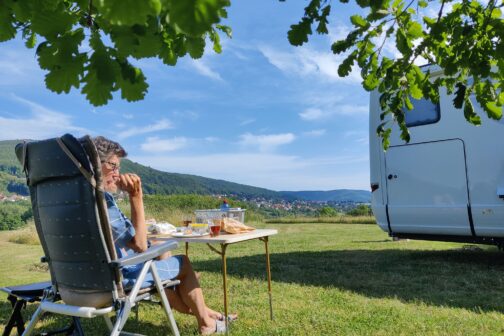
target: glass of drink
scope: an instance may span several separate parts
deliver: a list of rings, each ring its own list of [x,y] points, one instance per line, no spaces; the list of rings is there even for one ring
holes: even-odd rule
[[[219,220],[214,220],[211,226],[210,227],[210,235],[214,237],[219,235],[220,234],[221,226],[221,221]]]
[[[192,217],[190,216],[184,216],[183,220],[182,222],[183,226],[188,227],[192,222]]]

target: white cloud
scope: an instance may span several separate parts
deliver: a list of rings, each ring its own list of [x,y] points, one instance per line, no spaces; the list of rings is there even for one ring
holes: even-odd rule
[[[203,139],[207,142],[211,143],[219,141],[219,138],[217,137],[213,137],[209,136],[211,137],[206,137]]]
[[[247,119],[242,121],[242,122],[239,123],[240,126],[245,126],[249,124],[253,123],[257,120],[252,118],[251,119]]]
[[[353,188],[368,189],[369,176],[367,155],[355,155],[335,157],[317,157],[313,158],[265,153],[220,153],[209,155],[183,156],[168,155],[131,157],[133,160],[160,170],[179,173],[192,174],[277,190],[290,190],[294,188],[298,190],[328,190],[340,188]]]
[[[303,132],[303,135],[311,137],[318,137],[322,136],[326,134],[326,130],[324,129],[316,129],[318,130],[313,130],[305,132]]]
[[[204,61],[204,60],[201,59],[197,60],[191,60],[190,64],[198,73],[206,77],[219,81],[223,81],[223,80],[219,73],[211,69],[209,65]]]
[[[321,109],[315,108],[309,108],[304,111],[298,114],[301,118],[301,119],[310,121],[322,119],[327,117],[331,114],[330,113],[322,111]]]
[[[346,38],[351,31],[352,29],[351,27],[347,25],[340,22],[336,22],[335,24],[330,24],[329,27],[329,32],[328,37],[330,42],[332,43],[338,40],[346,39]]]
[[[15,95],[11,95],[12,99],[27,107],[32,115],[28,118],[14,118],[0,117],[0,140],[19,139],[30,139],[37,140],[59,136],[68,133],[72,133],[77,136],[83,135],[91,132],[84,128],[73,125],[71,117],[60,112],[51,109],[47,107]]]
[[[171,114],[176,117],[187,119],[194,121],[198,119],[199,118],[199,114],[197,112],[189,110],[185,110],[183,111],[175,111]]]
[[[175,137],[171,139],[161,139],[157,137],[149,137],[146,142],[141,145],[141,150],[148,152],[161,152],[174,151],[182,148],[186,146],[188,141],[185,137]]]
[[[134,136],[153,132],[163,130],[174,128],[172,122],[166,119],[162,119],[157,122],[153,124],[142,127],[133,127],[126,130],[118,133],[117,136],[118,139],[123,139]]]
[[[287,51],[280,51],[268,46],[260,46],[258,50],[267,58],[269,62],[287,75],[295,75],[301,77],[307,77],[314,76],[322,80],[332,82],[336,82],[352,84],[360,83],[362,79],[359,72],[354,67],[348,77],[339,77],[338,72],[338,67],[345,57],[341,55],[335,55],[329,52],[322,52],[306,48],[299,48]]]
[[[343,134],[344,138],[350,139],[359,144],[366,145],[370,144],[369,143],[369,134],[368,132],[358,131],[348,131]]]
[[[34,83],[38,84],[39,82],[43,80],[42,72],[39,68],[36,61],[34,50],[17,50],[14,48],[8,49],[10,48],[4,46],[0,58],[0,86],[25,85],[31,85]]]
[[[296,138],[294,134],[290,133],[275,134],[265,135],[254,135],[250,133],[245,133],[240,136],[240,144],[247,146],[257,146],[260,151],[264,152],[273,150],[277,147],[283,145],[293,142]]]
[[[369,107],[366,105],[356,105],[344,104],[330,107],[327,107],[323,109],[310,107],[306,109],[302,112],[299,113],[300,118],[307,121],[316,121],[325,120],[338,115],[351,116],[361,116],[366,115],[369,111]]]
[[[134,118],[133,114],[129,113],[124,114],[123,115],[122,114],[123,118],[130,120]]]

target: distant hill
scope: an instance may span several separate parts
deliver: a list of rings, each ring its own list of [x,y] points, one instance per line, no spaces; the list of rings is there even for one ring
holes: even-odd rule
[[[370,192],[362,190],[305,191],[287,191],[277,192],[272,190],[236,183],[193,175],[164,172],[124,159],[121,165],[121,172],[137,173],[141,178],[145,194],[208,194],[234,195],[238,197],[255,198],[294,200],[298,199],[310,201],[337,201],[370,202]],[[15,193],[26,195],[28,191],[24,181],[24,174],[14,152],[14,147],[21,140],[11,140],[7,141],[0,141],[0,192],[7,193]]]
[[[262,197],[270,199],[273,198],[280,199],[281,195],[275,191],[221,180],[202,177],[194,175],[173,173],[164,172],[124,159],[121,165],[121,171],[126,172],[132,172],[138,174],[141,178],[145,193],[154,194],[220,194],[233,195],[245,197]]]
[[[347,201],[361,203],[369,203],[371,200],[371,191],[361,190],[339,189],[338,190],[324,191],[280,191],[279,193],[283,196],[292,197],[303,200],[329,202],[329,201],[338,202],[343,202]]]

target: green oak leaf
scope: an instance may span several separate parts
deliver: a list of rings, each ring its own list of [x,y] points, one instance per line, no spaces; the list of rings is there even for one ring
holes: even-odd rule
[[[335,54],[339,54],[345,52],[347,49],[351,47],[351,43],[350,43],[346,40],[339,40],[335,42],[334,42],[331,47],[333,53]]]
[[[11,39],[15,37],[16,33],[16,30],[13,23],[13,19],[12,14],[8,7],[3,5],[0,5],[0,42],[6,41]]]
[[[419,100],[423,98],[423,92],[415,82],[410,82],[409,91],[410,91],[410,95],[415,99]]]
[[[352,69],[352,67],[357,56],[357,51],[354,51],[339,65],[338,70],[338,75],[341,77],[345,77],[349,75]]]
[[[13,13],[16,19],[17,20],[21,22],[26,22],[30,20],[31,16],[32,9],[31,6],[33,2],[31,1],[13,1],[11,4]]]
[[[49,71],[45,77],[45,81],[47,88],[55,92],[59,93],[63,92],[68,93],[72,87],[78,88],[80,84],[80,79],[84,71],[84,64],[87,60],[87,55],[79,52],[78,48],[84,38],[84,33],[82,28],[69,32],[64,35],[56,38],[51,42],[46,41],[40,44],[37,50],[38,61],[41,68]]]
[[[49,8],[34,10],[33,13],[33,17],[31,27],[32,31],[49,39],[55,38],[58,34],[62,34],[71,29],[73,25],[77,23],[79,17],[71,12],[66,11],[63,9],[65,5],[64,3],[60,3],[57,8],[53,9]]]
[[[212,29],[209,33],[210,40],[213,42],[213,50],[217,53],[221,53],[222,51],[222,47],[220,43],[220,37],[218,33],[214,30]]]
[[[373,73],[370,73],[365,79],[363,82],[363,84],[364,88],[368,91],[372,91],[373,90],[378,86],[379,82],[378,78],[375,77],[377,76]]]
[[[133,53],[132,51],[132,56],[138,59],[139,58],[154,57],[158,54],[162,44],[162,37],[160,33],[154,33],[148,32],[142,36],[137,36],[138,43],[135,47]]]
[[[411,111],[414,107],[409,97],[406,95],[404,98],[404,103],[407,109]]]
[[[87,59],[86,55],[84,54],[73,58],[69,60],[69,62],[59,64],[51,69],[45,77],[45,81],[47,88],[57,93],[63,93],[61,92],[69,93],[72,87],[78,88],[80,84],[80,77],[84,70],[84,64]]]
[[[217,26],[216,24],[216,28],[221,31],[225,33],[226,34],[228,38],[232,38],[232,31],[231,27],[223,25],[218,24]]]
[[[200,37],[212,27],[212,25],[219,23],[220,19],[219,13],[226,7],[230,6],[230,0],[170,0],[168,6],[169,10],[170,22],[172,22],[182,31],[189,36],[196,37]]]
[[[504,105],[504,91],[503,91],[499,93],[497,100],[498,105]]]
[[[91,57],[89,59],[89,63],[86,68],[87,73],[82,80],[85,84],[81,91],[85,95],[89,102],[95,106],[105,105],[112,97],[111,93],[114,88],[114,84],[116,80],[116,75],[119,74],[119,66],[111,57],[107,51],[100,38],[99,34],[94,33],[90,40],[90,44],[95,50]]]
[[[453,100],[453,104],[455,108],[460,109],[462,108],[465,98],[466,92],[466,86],[462,83],[458,83],[456,84],[457,90],[455,94],[455,98]]]
[[[466,96],[465,100],[464,101],[464,115],[467,121],[474,125],[481,125],[481,118],[475,113],[473,105],[470,99]]]
[[[178,58],[178,57],[174,51],[170,46],[166,45],[164,45],[161,49],[160,53],[159,58],[162,59],[163,63],[171,66],[175,66],[177,62]]]
[[[111,39],[114,43],[115,47],[117,50],[117,54],[122,57],[127,57],[134,54],[139,44],[138,38],[131,27],[123,26],[116,26],[111,28],[110,35]]]
[[[308,41],[308,36],[312,34],[311,26],[312,20],[307,18],[303,18],[299,24],[291,25],[290,28],[291,28],[288,32],[288,39],[291,44],[295,46],[300,46]]]
[[[92,105],[97,106],[105,105],[112,97],[112,85],[105,83],[98,79],[97,72],[92,71],[87,73],[87,74],[83,79],[84,85],[81,91]]]
[[[491,18],[496,19],[501,19],[502,17],[502,13],[500,9],[498,8],[494,8],[491,13]]]
[[[148,88],[148,84],[146,83],[146,79],[142,72],[139,68],[133,67],[130,63],[126,62],[119,62],[121,76],[117,76],[117,86],[121,91],[121,97],[129,102],[141,100],[144,98]]]
[[[398,29],[396,33],[396,45],[398,50],[403,54],[407,54],[411,53],[411,42],[406,36],[403,29]]]
[[[498,106],[495,102],[491,101],[484,104],[483,107],[487,113],[488,117],[495,120],[500,120],[502,117],[502,106]]]
[[[362,17],[363,16],[358,15],[354,15],[350,17],[350,19],[353,25],[358,28],[367,29],[370,25],[371,24]]]
[[[34,48],[36,44],[37,39],[36,38],[36,34],[32,32],[31,32],[29,36],[26,40],[25,42],[25,46],[30,49]]]
[[[161,4],[160,0],[99,0],[92,3],[94,4],[106,20],[109,20],[112,25],[123,25],[130,26],[136,24],[144,24],[147,20],[149,16],[157,17],[161,11]]]
[[[204,52],[205,46],[205,40],[202,38],[188,38],[186,42],[187,49],[190,56],[194,59],[198,59],[202,57]]]
[[[415,39],[419,38],[423,36],[423,30],[421,25],[417,22],[411,22],[408,28],[407,33],[407,34],[410,38]]]

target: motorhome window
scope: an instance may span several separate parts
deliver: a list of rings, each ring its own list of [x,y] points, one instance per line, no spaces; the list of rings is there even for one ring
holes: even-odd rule
[[[435,123],[440,120],[440,109],[439,104],[432,103],[432,102],[426,99],[417,100],[412,98],[411,101],[414,107],[412,111],[404,107],[406,126],[411,127],[418,126]]]

